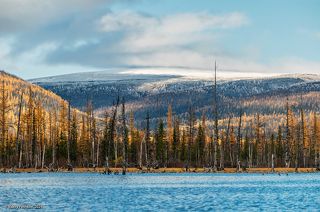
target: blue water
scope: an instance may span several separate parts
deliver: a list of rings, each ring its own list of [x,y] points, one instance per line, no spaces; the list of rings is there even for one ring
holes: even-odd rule
[[[281,210],[320,210],[320,174],[316,173],[310,174],[292,174],[279,176],[275,174],[181,174],[130,174],[125,176],[103,175],[92,173],[20,173],[18,174],[0,174],[0,211],[7,210],[8,205],[42,205],[42,210],[51,211],[176,211],[199,211],[226,210],[253,211],[264,210],[268,211]]]

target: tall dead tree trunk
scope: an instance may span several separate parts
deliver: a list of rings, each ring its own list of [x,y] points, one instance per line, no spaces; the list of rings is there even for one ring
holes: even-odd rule
[[[20,96],[19,103],[18,120],[17,128],[16,139],[16,143],[17,149],[16,147],[17,153],[17,161],[19,161],[18,166],[20,168],[21,168],[22,152],[22,142],[20,137],[21,125],[21,115],[22,111],[23,97],[23,91]]]
[[[188,141],[187,156],[187,160],[186,171],[190,171],[189,170],[191,163],[191,146],[193,145],[194,139],[194,127],[195,123],[194,110],[190,102],[189,113],[188,122],[189,134]]]
[[[123,98],[122,105],[122,132],[123,150],[123,154],[122,152],[123,159],[122,170],[122,174],[125,175],[127,171],[128,156],[127,152],[128,148],[128,130],[126,124],[125,106],[125,101]]]
[[[300,136],[302,140],[302,145],[303,163],[303,167],[306,168],[307,166],[308,155],[309,149],[308,150],[309,145],[307,143],[307,137],[306,135],[307,131],[305,119],[305,116],[302,104],[303,100],[301,95],[300,109],[301,123],[301,136]]]
[[[41,160],[41,162],[42,160],[41,165],[42,170],[44,168],[45,160],[46,145],[46,144],[44,141],[42,156]]]
[[[290,166],[290,150],[289,146],[291,141],[291,135],[290,122],[289,118],[290,120],[290,116],[289,101],[287,97],[286,110],[286,135],[285,152],[285,162],[286,168],[289,168]]]
[[[237,139],[237,172],[241,171],[240,170],[241,163],[240,159],[241,145],[241,134],[242,120],[242,116],[243,114],[242,109],[240,109],[239,118],[238,132]]]
[[[71,132],[71,107],[69,102],[68,105],[68,134],[67,149],[67,162],[69,167],[71,165],[70,154],[70,148]]]
[[[214,119],[215,117],[214,126],[214,158],[213,171],[217,171],[217,146],[219,139],[218,121],[218,111],[217,88],[217,68],[216,63],[215,61],[215,65],[214,82]]]
[[[145,157],[147,168],[148,169],[150,168],[151,162],[151,150],[150,152],[151,147],[150,132],[150,119],[149,112],[147,112],[146,122],[145,137]]]
[[[142,163],[143,159],[143,150],[144,140],[143,138],[140,142],[140,146],[139,161],[139,166],[142,170],[143,166],[143,161]]]
[[[229,139],[231,119],[231,117],[229,117],[228,122],[226,134],[225,141],[220,141],[222,142],[220,146],[221,147],[220,150],[220,169],[223,170],[224,170],[225,164],[225,146],[227,143],[228,145],[230,141]]]
[[[56,131],[58,130],[57,127],[57,111],[55,108],[53,114],[53,129],[52,146],[52,167],[50,167],[52,171],[55,169],[57,164],[56,163],[56,148],[57,144]]]
[[[249,142],[249,154],[248,152],[249,162],[248,167],[251,168],[253,167],[253,154],[254,144],[253,139],[251,139]],[[253,138],[253,124],[251,121],[251,127],[250,127],[251,129],[250,134],[251,138]]]

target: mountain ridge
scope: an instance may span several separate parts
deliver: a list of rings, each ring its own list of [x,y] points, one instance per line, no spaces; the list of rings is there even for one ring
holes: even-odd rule
[[[114,80],[92,81],[77,81],[75,77],[73,81],[48,82],[46,81],[32,81],[36,84],[54,92],[66,99],[70,100],[71,104],[75,107],[84,110],[88,100],[92,100],[97,114],[103,116],[105,109],[109,110],[118,96],[125,97],[128,109],[133,111],[138,120],[143,120],[146,111],[149,111],[153,118],[158,118],[165,117],[168,105],[172,103],[174,113],[178,116],[183,117],[190,106],[195,107],[199,116],[202,110],[206,110],[211,113],[213,98],[214,84],[212,79],[197,79],[190,77],[172,75],[172,76],[165,75],[152,79],[153,75],[149,75],[145,76],[141,74],[134,78]],[[222,79],[218,81],[218,99],[221,105],[220,114],[223,119],[230,113],[237,114],[239,109],[239,102],[243,102],[242,108],[247,114],[264,113],[269,114],[274,112],[283,113],[284,109],[283,98],[288,97],[292,99],[301,94],[307,94],[313,92],[320,92],[320,75],[310,74],[295,74],[291,75],[281,75],[269,77],[227,80]],[[273,99],[269,105],[258,107],[258,100],[263,102],[265,98]],[[310,102],[306,106],[307,110],[316,107],[313,105],[318,104],[318,100],[314,100],[314,104]],[[253,101],[256,106],[246,107],[246,104],[252,104]]]

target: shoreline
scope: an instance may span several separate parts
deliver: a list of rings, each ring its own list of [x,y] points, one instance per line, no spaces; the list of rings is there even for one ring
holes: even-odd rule
[[[190,168],[189,171],[186,171],[185,168],[166,168],[152,169],[148,170],[145,168],[141,169],[135,168],[127,168],[127,173],[259,173],[263,174],[274,173],[282,174],[291,173],[315,173],[319,171],[315,168],[298,168],[298,172],[295,171],[295,168],[275,168],[273,173],[271,168],[248,168],[239,172],[236,171],[236,168],[226,168],[222,171],[218,171],[214,172],[204,168]],[[63,168],[58,170],[50,173],[98,173],[105,174],[105,168],[74,168],[73,171],[69,171]],[[49,173],[49,169],[19,168],[14,171],[11,169],[4,169],[0,169],[0,173]],[[110,168],[111,174],[122,174],[122,168]]]

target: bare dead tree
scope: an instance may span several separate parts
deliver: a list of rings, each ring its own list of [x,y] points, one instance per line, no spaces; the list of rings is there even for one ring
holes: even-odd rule
[[[17,151],[18,155],[18,159],[19,163],[18,162],[18,167],[21,168],[22,156],[22,142],[20,137],[21,125],[21,117],[23,102],[23,97],[24,93],[22,92],[20,96],[19,102],[18,105],[19,103],[18,120],[17,126],[16,141]]]
[[[70,102],[68,102],[68,134],[67,149],[67,159],[68,167],[71,163],[70,158],[70,148],[71,132],[71,109]]]
[[[239,173],[240,169],[241,160],[240,162],[241,143],[241,133],[242,121],[242,117],[243,113],[242,108],[240,108],[239,115],[238,133],[237,138],[237,170]]]
[[[213,171],[217,171],[217,146],[219,139],[218,121],[218,108],[217,91],[217,67],[216,62],[215,60],[215,65],[214,82],[214,120],[215,118],[214,125],[214,153],[213,158],[214,156],[213,163]]]

